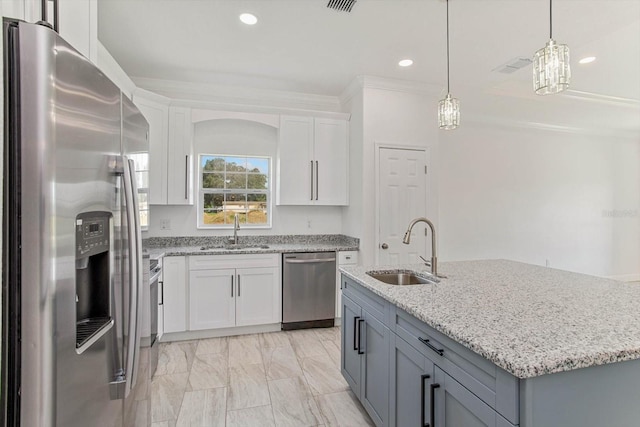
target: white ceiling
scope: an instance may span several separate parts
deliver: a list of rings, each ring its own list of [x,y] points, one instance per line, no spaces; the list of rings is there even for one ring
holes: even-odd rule
[[[442,0],[358,0],[350,14],[326,8],[327,0],[100,0],[99,5],[99,39],[132,78],[148,78],[338,96],[358,74],[406,80],[446,87],[445,13],[447,4]],[[532,98],[531,65],[508,76],[491,71],[516,56],[530,57],[548,41],[549,5],[546,0],[450,0],[451,93],[461,99],[480,93],[523,98]],[[554,5],[553,38],[570,46],[572,61],[572,90],[602,96],[624,98],[636,109],[640,98],[640,0],[555,0]],[[258,25],[246,26],[237,19],[240,12],[251,12],[259,18]],[[591,55],[598,57],[595,63],[579,66],[578,59]],[[396,64],[402,58],[412,58],[415,64],[407,69]]]

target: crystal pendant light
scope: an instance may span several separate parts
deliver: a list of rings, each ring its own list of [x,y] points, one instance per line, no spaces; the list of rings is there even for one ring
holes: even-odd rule
[[[439,129],[450,130],[456,129],[459,125],[460,119],[460,107],[458,99],[452,98],[450,93],[449,60],[449,1],[447,0],[447,94],[445,98],[439,101],[438,110]]]
[[[533,83],[536,94],[541,95],[554,94],[563,91],[569,87],[570,79],[571,75],[570,68],[569,49],[567,45],[561,44],[557,44],[552,37],[552,0],[550,0],[550,38],[545,47],[536,52],[533,59]]]

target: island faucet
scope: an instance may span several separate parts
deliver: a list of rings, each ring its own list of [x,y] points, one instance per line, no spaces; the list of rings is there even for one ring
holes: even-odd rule
[[[402,241],[405,244],[409,244],[411,236],[412,229],[418,222],[422,222],[426,223],[429,227],[431,231],[431,239],[432,253],[430,265],[432,274],[437,277],[438,276],[437,269],[436,239],[435,227],[432,222],[428,219],[424,217],[420,217],[411,221],[406,232]]]
[[[239,216],[237,212],[234,216],[234,232],[233,237],[229,239],[234,244],[239,244],[238,237],[238,230],[240,229],[239,220]]]

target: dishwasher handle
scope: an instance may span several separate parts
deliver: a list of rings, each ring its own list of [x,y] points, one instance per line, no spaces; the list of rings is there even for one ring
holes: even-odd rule
[[[313,259],[301,259],[285,258],[285,263],[294,264],[303,264],[320,263],[331,262],[335,262],[336,260],[335,258]]]

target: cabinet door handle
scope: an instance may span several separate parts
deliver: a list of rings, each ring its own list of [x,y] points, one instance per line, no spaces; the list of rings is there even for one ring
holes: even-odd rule
[[[163,281],[159,281],[158,284],[160,288],[160,298],[161,298],[159,303],[157,304],[159,305],[163,305],[164,299],[164,286]]]
[[[429,340],[428,339],[424,339],[420,337],[418,337],[419,341],[426,345],[427,347],[431,349],[437,353],[441,356],[445,355],[444,354],[444,349],[439,349],[431,344]]]
[[[189,155],[186,155],[185,158],[185,199],[189,200],[188,199],[188,180],[189,174],[188,167],[189,159]]]
[[[318,200],[318,192],[319,186],[318,182],[319,168],[319,164],[317,160],[316,161],[315,180],[316,189],[315,200]]]
[[[231,275],[231,296],[233,299],[234,295],[234,277],[235,276]]]
[[[241,287],[240,280],[240,276],[238,273],[237,280],[237,296],[240,297],[241,290],[240,285]]]
[[[313,185],[314,187],[313,178],[314,176],[313,171],[314,169],[313,162],[311,159],[310,164],[311,164],[310,173],[310,200],[314,201],[313,200]]]
[[[435,390],[440,387],[440,384],[435,383],[430,385],[430,425],[431,427],[435,427]]]
[[[358,322],[358,354],[363,354],[366,352],[362,351],[361,350],[361,337],[362,333],[361,326],[365,321],[364,319],[359,319]]]
[[[354,318],[354,324],[353,328],[354,338],[354,351],[359,351],[358,346],[359,338],[358,340],[357,329],[358,331],[357,324],[359,318],[361,317],[357,316],[355,317]]]
[[[421,376],[421,413],[420,415],[421,419],[420,426],[423,427],[430,427],[429,423],[425,424],[425,404],[424,406],[425,400],[425,388],[426,390],[425,384],[425,380],[431,377],[429,376],[431,375],[425,374]]]

